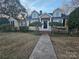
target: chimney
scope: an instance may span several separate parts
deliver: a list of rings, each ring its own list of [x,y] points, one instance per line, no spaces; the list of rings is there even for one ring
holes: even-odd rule
[[[42,15],[42,10],[40,10],[40,15]]]

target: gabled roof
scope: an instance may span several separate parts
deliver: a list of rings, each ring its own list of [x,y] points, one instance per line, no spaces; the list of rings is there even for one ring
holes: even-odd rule
[[[31,16],[32,14],[32,13],[36,12],[39,16],[39,14],[35,9],[33,12],[32,10]]]
[[[40,15],[40,18],[48,18],[53,17],[49,14],[47,13],[43,13],[45,14]]]
[[[59,11],[63,13],[62,9],[58,8],[57,9],[53,11],[53,15],[56,11]]]

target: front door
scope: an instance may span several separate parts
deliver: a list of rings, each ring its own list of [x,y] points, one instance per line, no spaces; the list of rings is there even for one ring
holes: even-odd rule
[[[44,21],[44,27],[42,28],[47,29],[47,21]]]

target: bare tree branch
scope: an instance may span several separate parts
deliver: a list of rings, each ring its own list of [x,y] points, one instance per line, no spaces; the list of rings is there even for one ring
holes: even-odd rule
[[[14,18],[17,19],[18,14],[22,11],[22,12],[26,12],[26,9],[21,5],[19,0],[1,0],[0,3],[0,14],[5,14]]]

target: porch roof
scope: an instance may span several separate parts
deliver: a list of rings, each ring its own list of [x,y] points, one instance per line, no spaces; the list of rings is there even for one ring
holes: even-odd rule
[[[46,13],[43,14],[38,17],[43,18],[51,18],[52,16],[50,14]]]

